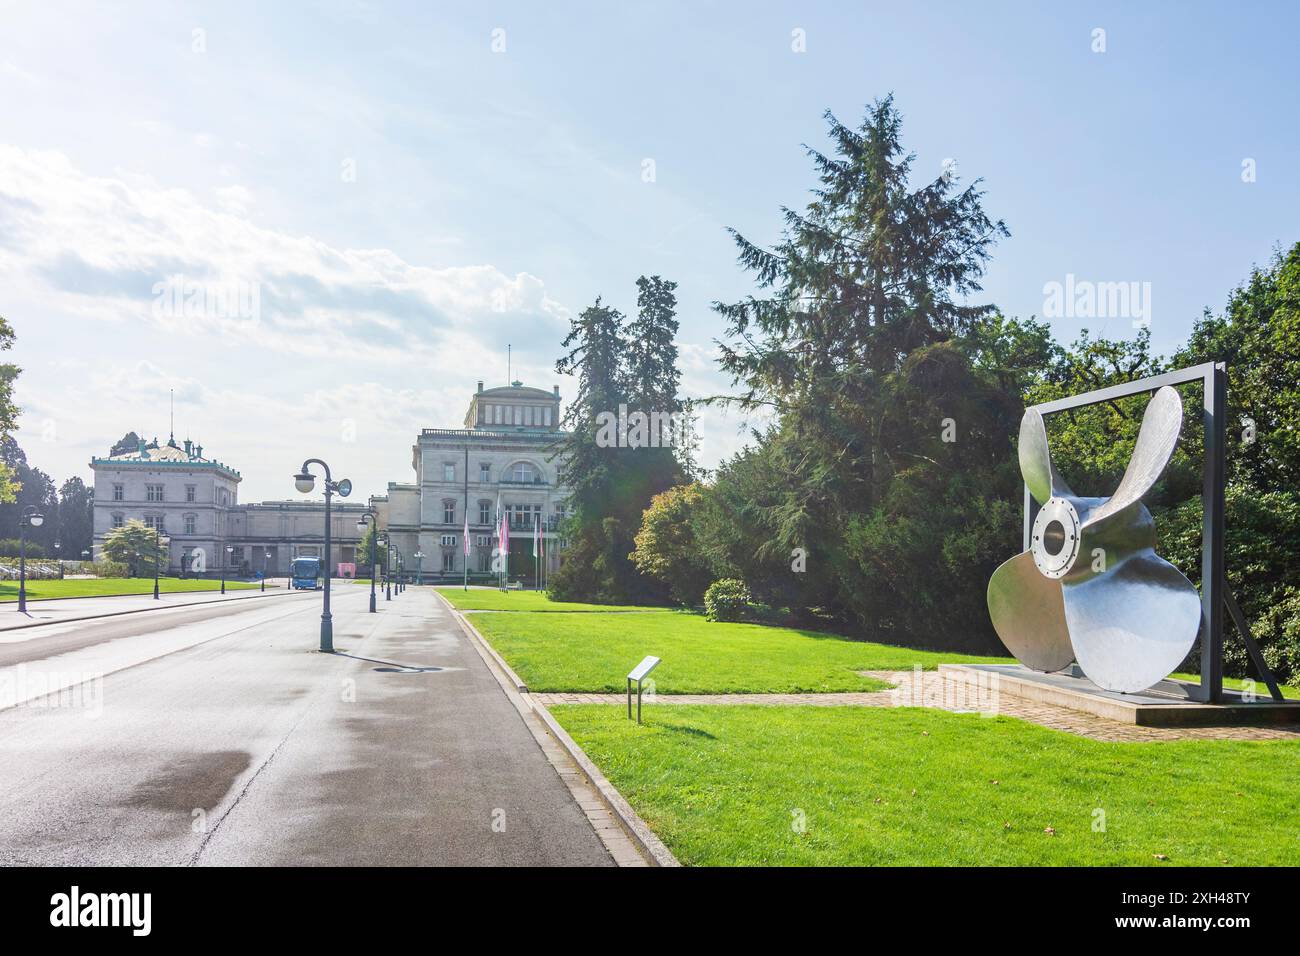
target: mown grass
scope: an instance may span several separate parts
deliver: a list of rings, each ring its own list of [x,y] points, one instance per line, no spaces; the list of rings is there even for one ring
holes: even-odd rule
[[[154,578],[105,578],[101,579],[67,579],[29,580],[26,585],[28,601],[37,600],[117,595],[153,594]],[[159,582],[159,591],[166,593],[179,593],[199,591],[220,591],[220,580],[162,578]],[[19,584],[15,581],[0,582],[0,603],[18,601]],[[227,590],[258,588],[260,584],[226,581]]]
[[[662,608],[620,605],[603,605],[584,603],[552,601],[544,592],[532,591],[503,591],[495,589],[473,589],[465,590],[456,586],[440,586],[435,589],[459,610],[517,611],[540,612],[597,612],[662,611]]]
[[[647,707],[643,726],[629,721],[619,707],[594,705],[553,707],[556,717],[683,863],[698,865],[1233,865],[1300,863],[1295,793],[1300,785],[1300,741],[1113,743],[1090,740],[1017,720],[916,709],[664,705]]]
[[[1006,663],[1008,659],[935,652],[852,640],[820,632],[751,624],[709,622],[701,616],[684,612],[645,609],[641,614],[561,613],[475,614],[472,622],[534,692],[623,692],[626,674],[647,654],[663,658],[653,675],[657,693],[676,694],[777,693],[865,691],[882,689],[888,685],[856,672],[870,670],[908,670],[917,665],[930,670],[942,662]]]

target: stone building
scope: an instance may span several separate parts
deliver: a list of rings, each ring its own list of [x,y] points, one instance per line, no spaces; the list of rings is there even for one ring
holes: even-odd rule
[[[298,556],[320,556],[323,548],[324,500],[280,501],[241,505],[238,499],[240,472],[223,463],[203,456],[203,447],[187,439],[180,445],[172,438],[166,443],[140,441],[135,451],[94,459],[89,463],[94,475],[94,559],[100,559],[105,533],[133,518],[170,536],[168,571],[217,575],[224,569],[230,575],[263,573],[273,576],[286,575],[291,561]],[[360,535],[355,523],[366,505],[334,499],[332,506],[332,566],[354,563]]]
[[[460,429],[424,428],[412,449],[413,483],[389,483],[386,495],[371,498],[382,528],[388,528],[393,543],[403,552],[408,570],[416,567],[414,555],[421,552],[424,572],[460,578],[465,567],[464,538],[467,513],[470,541],[469,572],[491,573],[498,504],[507,517],[509,530],[509,577],[529,583],[534,579],[533,539],[538,524],[547,539],[547,573],[558,568],[561,545],[556,532],[566,513],[569,490],[560,485],[556,443],[566,435],[559,429],[560,399],[558,385],[550,391],[528,387],[517,381],[507,386],[485,389],[480,381]]]

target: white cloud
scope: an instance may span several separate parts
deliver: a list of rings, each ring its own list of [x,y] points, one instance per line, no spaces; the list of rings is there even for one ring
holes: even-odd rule
[[[37,295],[60,311],[118,322],[151,322],[175,334],[233,336],[279,352],[316,356],[348,354],[402,363],[423,362],[473,342],[499,351],[503,341],[553,350],[564,330],[567,310],[548,295],[541,279],[523,272],[511,276],[488,264],[437,268],[410,263],[389,249],[342,249],[315,238],[262,227],[248,217],[254,194],[239,183],[217,189],[215,206],[206,205],[191,193],[125,174],[115,178],[94,177],[79,170],[61,153],[0,146],[0,278]],[[197,289],[197,309],[157,308],[158,285],[177,279]],[[257,290],[257,316],[225,314],[219,293],[235,286]]]

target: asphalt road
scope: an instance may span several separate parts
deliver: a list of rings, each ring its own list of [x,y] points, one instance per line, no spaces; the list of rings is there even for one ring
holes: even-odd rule
[[[610,865],[610,856],[480,657],[433,594],[413,588],[366,614],[366,588],[350,584],[335,590],[335,656],[317,653],[320,594],[140,614],[8,633],[0,644],[0,681],[20,688],[0,715],[0,864],[170,865]],[[40,680],[54,673],[107,676],[72,684],[61,693],[39,696]]]

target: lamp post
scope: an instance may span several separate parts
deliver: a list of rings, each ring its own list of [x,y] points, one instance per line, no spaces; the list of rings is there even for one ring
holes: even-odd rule
[[[323,468],[325,480],[324,485],[325,508],[323,606],[320,629],[320,652],[333,653],[332,630],[332,617],[330,609],[331,559],[332,555],[331,540],[331,501],[333,494],[337,493],[342,497],[347,497],[353,488],[349,479],[333,482],[329,467],[322,459],[305,459],[300,473],[294,476],[295,486],[300,493],[307,494],[314,490],[315,476],[310,473],[309,466],[316,464]]]
[[[384,582],[385,586],[385,601],[391,601],[391,565],[392,549],[390,540],[386,534],[382,540],[385,550]]]
[[[159,581],[162,553],[162,549],[170,544],[170,540],[169,536],[163,535],[160,529],[156,527],[154,528],[155,546],[155,576],[153,593],[153,597],[156,601],[160,599]]]
[[[378,534],[375,524],[377,520],[377,513],[371,509],[367,509],[359,518],[357,522],[357,530],[364,535],[368,525],[372,527],[369,552],[370,574],[370,586],[369,613],[376,613],[376,546]]]
[[[422,561],[424,557],[423,552],[417,549],[417,551],[413,554],[417,562],[417,578],[416,583],[418,587],[422,585]]]
[[[264,592],[266,588],[266,579],[270,568],[271,552],[268,550],[264,552],[264,566],[261,584],[261,591]]]
[[[35,506],[27,506],[20,517],[19,525],[20,533],[20,585],[18,603],[18,613],[26,613],[25,562],[26,527],[40,527],[43,523],[44,517]]]
[[[221,575],[221,594],[226,594],[226,576],[227,566],[233,554],[234,546],[226,546],[224,550],[227,556],[226,560],[222,562]]]

